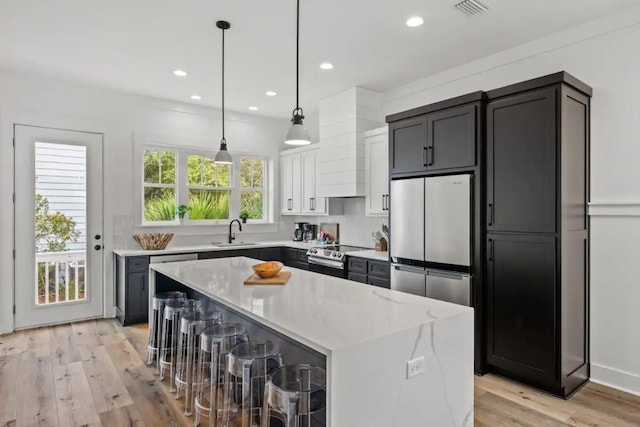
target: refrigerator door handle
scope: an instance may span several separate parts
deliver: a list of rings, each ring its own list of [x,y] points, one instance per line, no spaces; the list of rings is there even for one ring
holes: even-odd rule
[[[396,264],[392,264],[392,266],[395,270],[418,274],[427,275],[427,270],[417,267],[402,265]]]
[[[468,278],[471,276],[461,273],[447,272],[439,270],[426,270],[426,274],[430,276],[438,277],[455,280],[463,280],[464,278]]]

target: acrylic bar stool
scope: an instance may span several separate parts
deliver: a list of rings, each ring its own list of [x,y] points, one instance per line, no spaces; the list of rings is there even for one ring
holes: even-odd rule
[[[225,371],[224,388],[224,407],[222,415],[225,425],[251,427],[260,425],[264,387],[269,373],[275,369],[282,366],[282,355],[277,345],[270,341],[250,341],[236,345],[232,348],[227,358],[227,367]]]
[[[165,304],[159,352],[157,371],[160,381],[164,380],[166,369],[170,371],[169,382],[170,380],[170,391],[175,392],[175,374],[177,343],[179,334],[179,326],[180,318],[185,314],[198,311],[203,312],[206,306],[203,301],[190,299],[188,300],[177,300],[169,301]]]
[[[322,368],[306,364],[285,366],[274,371],[270,375],[265,388],[264,403],[262,413],[262,420],[261,427],[271,427],[271,422],[274,418],[283,422],[285,427],[306,427],[311,426],[311,416],[325,408],[326,400],[326,371]],[[282,425],[279,421],[276,425]]]
[[[158,355],[158,348],[160,341],[161,324],[162,322],[164,307],[167,301],[177,299],[186,300],[186,293],[177,291],[155,294],[152,300],[152,320],[149,326],[148,348],[147,351],[148,352],[147,365],[151,365]]]
[[[208,328],[202,333],[200,341],[200,351],[197,364],[196,381],[197,388],[195,393],[194,406],[195,410],[194,427],[199,424],[201,417],[208,417],[210,426],[219,426],[218,412],[222,398],[221,385],[227,363],[227,355],[236,344],[249,341],[245,327],[237,323],[223,323]]]
[[[180,399],[182,389],[185,393],[184,410],[185,415],[190,416],[192,412],[194,384],[195,375],[194,370],[197,352],[200,346],[199,342],[201,335],[205,329],[216,324],[222,323],[222,314],[216,310],[209,310],[202,312],[197,312],[187,313],[181,316],[177,347],[176,368],[175,380],[176,386],[176,399]]]

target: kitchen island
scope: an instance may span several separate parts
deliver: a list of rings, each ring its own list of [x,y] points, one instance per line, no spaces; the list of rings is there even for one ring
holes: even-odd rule
[[[266,332],[271,339],[281,341],[285,363],[312,363],[327,368],[327,396],[326,425],[335,427],[352,426],[470,426],[473,422],[473,309],[297,269],[284,267],[293,274],[285,286],[244,286],[243,281],[252,274],[251,266],[260,261],[244,257],[150,264],[150,292],[180,289],[206,297],[219,306],[227,321],[243,321],[255,327],[248,329],[263,337]],[[413,361],[413,375],[409,378],[409,361]]]

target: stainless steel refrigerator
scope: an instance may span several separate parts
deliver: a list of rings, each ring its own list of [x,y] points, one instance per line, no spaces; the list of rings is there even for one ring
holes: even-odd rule
[[[391,181],[391,215],[390,245],[392,265],[391,270],[391,289],[465,305],[471,305],[471,266],[472,174],[463,174],[424,178],[416,178]]]

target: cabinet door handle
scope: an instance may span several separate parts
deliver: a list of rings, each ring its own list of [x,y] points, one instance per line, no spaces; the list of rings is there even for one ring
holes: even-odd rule
[[[494,244],[493,239],[489,239],[489,252],[488,261],[493,261],[494,255]]]
[[[384,212],[385,208],[385,195],[382,195],[382,209]]]
[[[489,211],[488,225],[491,226],[493,225],[494,211],[493,207],[493,203],[488,203]]]
[[[292,209],[292,199],[288,199],[288,210],[291,211]]]
[[[429,166],[433,165],[434,159],[434,153],[433,146],[429,146],[427,147],[427,151],[428,157],[427,166]]]
[[[315,209],[315,198],[310,198],[310,208],[313,212]]]
[[[427,153],[428,149],[427,147],[423,147],[423,166],[428,166],[428,158],[427,160],[428,155]]]
[[[384,210],[388,211],[389,209],[389,195],[384,195]]]

